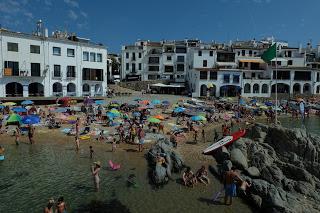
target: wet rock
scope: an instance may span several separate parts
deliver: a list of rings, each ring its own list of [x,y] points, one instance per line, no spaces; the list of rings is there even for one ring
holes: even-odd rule
[[[254,206],[258,208],[261,208],[262,204],[262,199],[259,195],[251,194],[247,197],[251,200],[251,201]]]
[[[222,167],[223,171],[230,171],[233,165],[231,161],[229,160],[225,160],[222,165],[224,165]]]
[[[230,158],[232,162],[237,168],[242,169],[246,169],[248,168],[248,164],[247,159],[241,151],[240,149],[234,148],[233,150],[232,148],[231,154],[231,158]]]
[[[224,145],[221,150],[221,155],[223,156],[221,156],[223,159],[224,160],[230,159],[230,154],[228,150]]]
[[[255,178],[259,177],[260,176],[260,172],[259,169],[253,166],[254,167],[249,167],[246,171],[249,176]]]

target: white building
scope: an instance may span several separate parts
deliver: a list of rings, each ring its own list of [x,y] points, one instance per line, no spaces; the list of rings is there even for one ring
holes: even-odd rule
[[[47,29],[45,33],[29,34],[8,31],[0,28],[0,97],[24,97],[43,96],[47,97],[54,96],[101,96],[106,94],[107,84],[106,64],[107,55],[107,51],[105,47],[101,45],[95,44],[86,39],[79,38],[75,36],[69,36],[64,33],[57,32],[52,36],[48,36]]]
[[[121,76],[123,80],[157,80],[161,79],[164,80],[168,80],[173,83],[185,83],[186,73],[188,68],[187,63],[188,47],[194,43],[199,41],[187,40],[181,41],[164,41],[158,42],[142,41],[138,41],[133,45],[122,46],[122,67]]]

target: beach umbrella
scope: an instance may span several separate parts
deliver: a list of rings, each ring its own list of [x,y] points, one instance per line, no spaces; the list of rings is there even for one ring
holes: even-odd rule
[[[148,118],[148,122],[153,123],[159,123],[162,121],[156,118],[150,117],[152,118]]]
[[[1,105],[0,104],[0,109],[2,109],[6,106]]]
[[[163,102],[162,100],[162,105],[170,105],[170,102],[166,100],[164,100]]]
[[[155,105],[157,105],[161,104],[161,101],[156,99],[154,101],[153,99],[151,103]]]
[[[4,102],[6,103],[2,103],[1,105],[6,106],[13,106],[17,104],[13,102]]]
[[[255,99],[253,99],[249,102],[254,104],[257,103],[257,100]]]
[[[152,117],[160,120],[164,120],[164,117],[161,115],[157,115],[155,116]]]
[[[117,115],[111,112],[107,112],[106,114],[109,118],[113,119],[113,118],[117,117]]]
[[[180,113],[185,111],[186,109],[182,107],[178,107],[173,110],[175,113]]]
[[[264,105],[260,106],[260,109],[264,110],[268,110],[268,107],[266,106],[262,106]]]
[[[89,105],[94,103],[94,100],[88,97],[86,98],[85,98],[83,102],[85,105]]]
[[[21,105],[32,105],[34,102],[30,100],[25,100],[21,102]]]
[[[149,109],[154,109],[154,105],[147,105],[146,108]]]
[[[246,104],[244,100],[244,99],[241,98],[239,101],[240,106],[241,105],[245,105]]]
[[[61,108],[56,108],[54,111],[54,112],[59,113],[63,113],[67,112],[67,108],[63,108],[59,107]]]
[[[12,113],[14,114],[11,114],[8,118],[6,122],[7,124],[20,123],[21,123],[21,116],[18,115],[18,114]]]
[[[111,103],[109,106],[109,107],[116,108],[120,106],[118,103]]]
[[[265,102],[265,105],[267,106],[271,106],[274,105],[270,102]]]
[[[106,102],[103,100],[97,100],[96,99],[95,104],[100,105],[102,105]]]
[[[22,123],[25,124],[29,125],[36,124],[40,123],[40,117],[36,115],[26,115],[28,116],[24,116],[22,119]]]
[[[12,108],[12,112],[13,111],[16,113],[27,112],[27,109],[22,107],[16,107]]]
[[[199,115],[195,116],[192,116],[191,119],[193,121],[206,121],[206,118],[202,116],[197,116]]]
[[[138,102],[143,100],[140,98],[136,98],[133,100]]]
[[[111,109],[110,112],[114,114],[118,114],[119,116],[120,112],[116,109]]]
[[[145,105],[150,104],[150,101],[148,100],[141,100],[143,101],[139,101],[139,104]]]
[[[209,88],[210,88],[214,87],[212,83],[210,83],[206,86]]]
[[[138,117],[142,114],[139,112],[133,112],[132,115],[134,117]]]

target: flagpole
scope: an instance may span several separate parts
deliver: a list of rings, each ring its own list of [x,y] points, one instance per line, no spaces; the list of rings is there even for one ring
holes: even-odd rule
[[[275,122],[276,126],[278,124],[277,119],[277,112],[278,104],[278,100],[277,100],[278,98],[277,93],[278,95],[277,90],[278,77],[277,74],[278,69],[277,60],[277,43],[276,46],[276,55],[275,60],[276,58],[275,62],[276,76],[276,84],[275,88],[276,92],[275,96],[276,94],[275,100],[276,98],[275,102],[276,100],[275,107]]]

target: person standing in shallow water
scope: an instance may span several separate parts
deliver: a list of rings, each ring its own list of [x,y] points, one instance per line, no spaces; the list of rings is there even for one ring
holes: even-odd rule
[[[20,141],[21,131],[19,126],[16,127],[15,136],[15,141],[16,145],[19,145]]]
[[[76,151],[78,152],[80,148],[79,138],[77,134],[75,137],[75,139]]]
[[[29,125],[28,130],[28,136],[30,144],[33,144],[34,142],[34,138],[33,140],[34,136],[34,132],[35,130],[33,126],[31,125]]]
[[[91,170],[93,177],[96,191],[99,191],[100,178],[99,175],[101,165],[100,161],[94,162],[94,164],[95,165],[91,166]]]
[[[64,198],[62,197],[61,196],[58,200],[56,207],[55,213],[67,213],[67,209],[66,204],[64,201]]]
[[[93,150],[92,146],[89,147],[90,151],[90,159],[93,159],[94,150]]]

